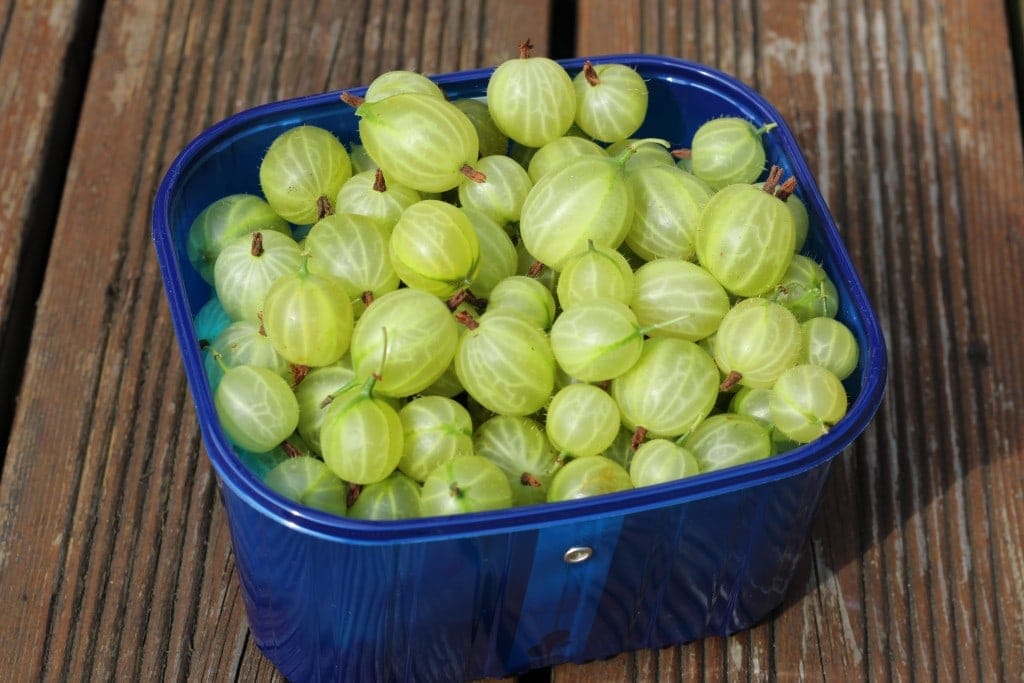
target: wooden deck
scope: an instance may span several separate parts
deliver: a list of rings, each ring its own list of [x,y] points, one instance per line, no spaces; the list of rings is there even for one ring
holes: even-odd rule
[[[881,320],[890,350],[890,381],[884,402],[868,431],[839,459],[788,599],[765,623],[735,636],[533,672],[521,680],[569,682],[699,680],[861,680],[1018,681],[1024,679],[1024,176],[1020,103],[1011,38],[1019,35],[1020,4],[991,0],[729,0],[551,1],[393,0],[311,1],[0,0],[0,455],[0,680],[282,680],[249,638],[224,516],[198,432],[151,242],[149,219],[156,186],[178,150],[210,124],[251,106],[288,97],[364,84],[381,71],[401,67],[430,73],[496,65],[525,37],[553,57],[620,52],[660,53],[700,61],[732,73],[764,94],[786,117],[806,154]]]

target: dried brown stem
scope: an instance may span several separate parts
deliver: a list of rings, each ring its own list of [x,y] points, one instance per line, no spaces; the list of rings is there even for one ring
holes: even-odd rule
[[[791,177],[779,186],[779,187],[775,194],[778,199],[785,201],[794,193],[797,185],[796,177]]]
[[[257,231],[252,234],[252,238],[250,252],[253,257],[260,257],[264,252],[262,232]]]
[[[482,183],[486,181],[486,175],[482,172],[475,169],[467,163],[460,168],[460,172],[468,179],[476,183]]]
[[[524,59],[529,58],[534,47],[529,38],[528,38],[519,44],[519,54],[520,58]]]
[[[637,426],[631,440],[631,450],[636,451],[643,442],[647,434],[647,429],[642,426]]]
[[[363,487],[361,484],[348,483],[348,490],[346,498],[346,504],[350,509],[358,499],[362,491]]]
[[[674,158],[679,159],[690,159],[692,156],[692,150],[688,148],[681,148],[679,149],[671,150],[670,153]]]
[[[382,170],[379,167],[376,171],[374,180],[373,189],[378,192],[387,192],[387,187]]]
[[[777,165],[773,165],[770,170],[767,178],[763,186],[764,191],[769,194],[774,195],[777,187],[783,176],[783,172],[781,167]]]
[[[374,301],[374,296],[372,291],[368,290],[361,293],[361,300],[365,307],[369,307]]]
[[[281,449],[290,457],[299,457],[303,455],[301,451],[293,444],[286,440],[280,444]]]
[[[334,208],[332,202],[326,195],[322,195],[317,200],[317,221],[321,220],[326,217],[334,214]]]
[[[346,91],[341,93],[340,100],[351,107],[356,108],[365,102],[365,98],[363,97],[352,94]]]
[[[535,279],[539,278],[544,267],[543,263],[539,261],[535,261],[530,267],[527,272],[528,276]]]
[[[590,86],[596,86],[600,84],[600,79],[592,63],[588,60],[583,63],[583,73],[586,80]]]
[[[469,294],[468,290],[466,288],[462,288],[450,297],[446,302],[447,305],[450,310],[454,311],[468,298]]]
[[[292,363],[290,366],[292,381],[291,385],[293,389],[298,386],[306,377],[309,373],[311,368],[307,365],[297,364]]]
[[[454,317],[457,322],[465,326],[470,330],[474,330],[479,327],[479,323],[471,313],[465,310],[455,313]]]
[[[725,392],[731,390],[742,378],[742,374],[734,370],[729,372],[725,379],[724,379],[720,385],[720,391]]]
[[[534,475],[528,472],[523,472],[520,478],[520,483],[525,486],[528,486],[534,488],[538,488],[542,486],[542,485],[538,478]]]

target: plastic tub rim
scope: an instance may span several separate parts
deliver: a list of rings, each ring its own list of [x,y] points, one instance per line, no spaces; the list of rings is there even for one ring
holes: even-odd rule
[[[558,61],[570,72],[581,69],[584,61],[625,63],[631,66],[679,70],[691,79],[697,75],[742,96],[780,125],[773,133],[780,136],[794,175],[800,180],[810,212],[821,218],[820,231],[842,271],[853,276],[846,286],[869,343],[864,361],[863,382],[845,417],[820,439],[769,459],[654,486],[580,500],[541,504],[488,512],[384,522],[356,520],[308,508],[275,493],[260,482],[235,455],[221,428],[198,421],[209,458],[220,485],[264,514],[297,531],[340,542],[386,543],[431,540],[444,537],[498,533],[614,514],[624,514],[718,495],[793,476],[829,463],[858,437],[874,416],[884,391],[887,369],[885,346],[879,325],[829,211],[783,116],[756,91],[732,76],[702,64],[660,55],[611,54]],[[263,104],[241,111],[210,126],[188,143],[172,162],[160,184],[154,201],[152,234],[166,293],[186,290],[175,255],[170,226],[170,200],[180,180],[192,162],[205,156],[228,134],[268,115],[338,99],[340,90]],[[215,415],[210,388],[201,370],[201,357],[188,304],[183,297],[167,296],[192,396],[199,414]],[[486,78],[493,67],[430,76],[441,85]],[[364,86],[344,90],[358,95],[366,92]]]

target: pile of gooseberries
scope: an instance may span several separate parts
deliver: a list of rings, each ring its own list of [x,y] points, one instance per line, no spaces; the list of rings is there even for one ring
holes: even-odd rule
[[[638,72],[623,64],[586,62],[575,76],[554,60],[531,55],[529,43],[491,73],[485,98],[450,101],[435,81],[413,71],[390,71],[373,80],[363,98],[344,92],[338,110],[354,107],[359,137],[345,144],[329,130],[305,123],[285,130],[271,144],[257,170],[261,194],[235,194],[213,201],[192,223],[187,238],[188,259],[214,291],[194,319],[220,425],[240,459],[272,490],[308,506],[360,519],[391,520],[549,503],[655,485],[773,456],[823,436],[848,410],[843,382],[858,366],[858,343],[849,327],[837,320],[838,291],[821,264],[800,252],[808,231],[808,212],[779,166],[768,164],[763,139],[777,124],[724,116],[701,124],[687,150],[672,150],[664,139],[633,138],[647,118],[648,87]]]

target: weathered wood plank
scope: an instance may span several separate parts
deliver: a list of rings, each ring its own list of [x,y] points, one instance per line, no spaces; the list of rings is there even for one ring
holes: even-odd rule
[[[657,680],[723,676],[731,680],[777,678],[909,678],[918,674],[938,679],[1011,680],[1022,676],[1024,504],[1018,492],[1024,469],[1021,447],[1024,387],[1019,332],[1024,326],[1018,301],[1024,278],[1019,268],[1024,197],[1020,130],[1004,2],[806,0],[802,2],[678,2],[652,0],[634,4],[579,0],[579,54],[640,51],[676,55],[730,71],[768,96],[790,123],[826,196],[883,324],[890,348],[891,376],[888,395],[872,427],[839,461],[790,597],[772,619],[746,633],[657,653],[641,653],[582,667],[559,667],[553,674],[557,681],[608,679]]]
[[[14,400],[28,343],[27,330],[31,327],[34,301],[39,290],[73,134],[74,121],[85,79],[83,65],[88,63],[89,42],[95,31],[95,8],[88,2],[52,1],[32,2],[0,1],[0,110],[4,113],[0,123],[0,191],[0,388],[0,442],[5,444],[14,410]]]
[[[213,122],[258,103],[365,83],[382,69],[407,68],[436,72],[493,65],[512,54],[525,34],[542,46],[548,39],[546,2],[443,2],[439,0],[289,3],[285,0],[150,3],[110,0],[103,5],[103,19],[27,361],[0,492],[0,642],[18,644],[0,652],[4,680],[90,678],[282,680],[249,640],[235,578],[227,530],[210,468],[203,455],[150,240],[149,212],[157,183],[179,148]]]

